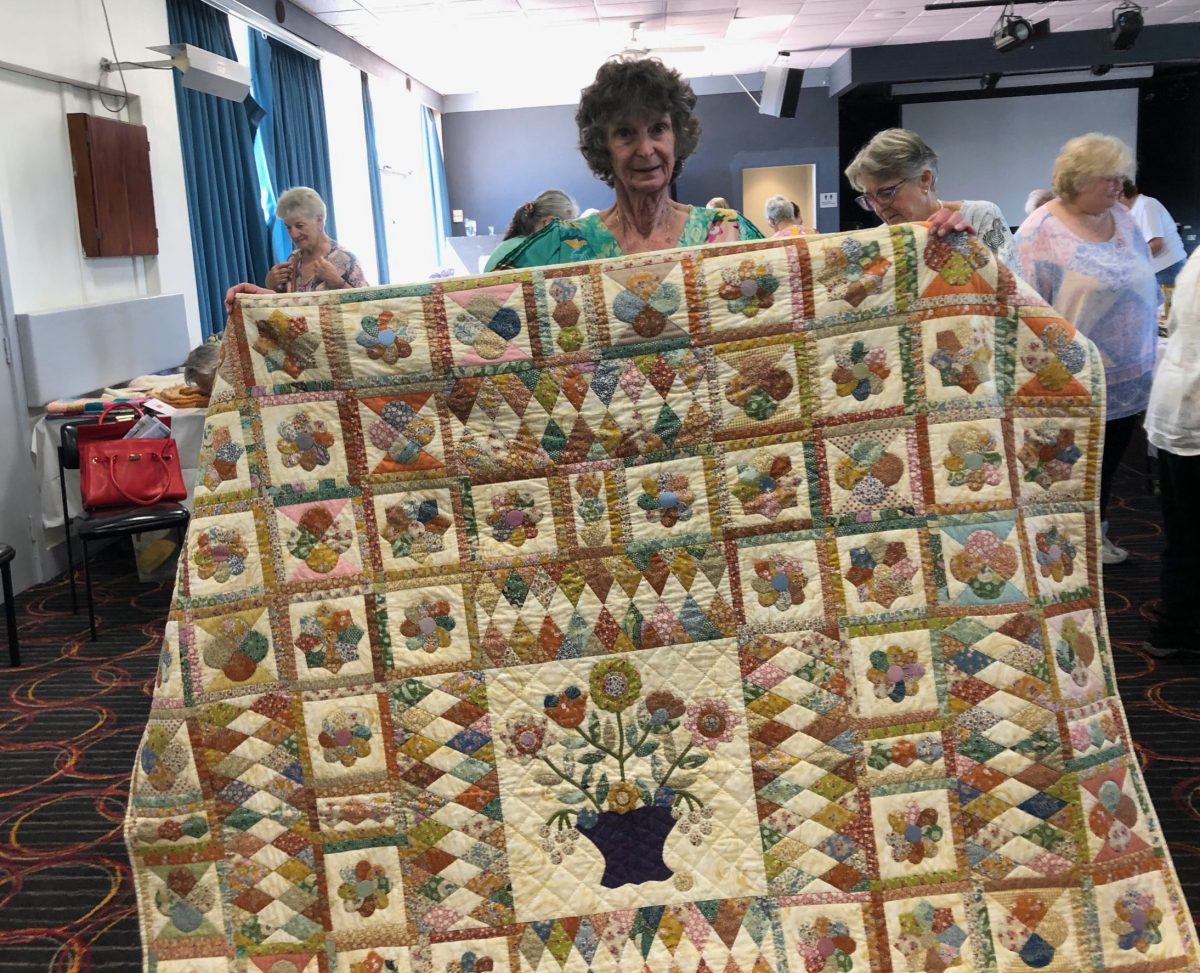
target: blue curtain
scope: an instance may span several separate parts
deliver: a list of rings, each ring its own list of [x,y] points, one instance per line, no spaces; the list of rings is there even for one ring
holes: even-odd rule
[[[422,115],[424,123],[423,136],[423,145],[432,202],[434,211],[436,264],[439,268],[443,266],[444,261],[443,257],[447,247],[446,239],[450,231],[447,183],[443,158],[433,112],[428,106],[422,105]]]
[[[224,293],[231,284],[246,281],[262,283],[270,265],[267,232],[260,215],[259,190],[253,155],[252,114],[259,109],[249,99],[241,104],[181,87],[181,74],[173,72],[202,330],[205,337],[225,327]],[[236,59],[226,14],[198,0],[168,0],[167,7],[170,43],[188,43],[231,59]]]
[[[266,114],[259,129],[271,185],[276,195],[296,186],[310,186],[323,198],[327,209],[325,231],[336,239],[327,129],[319,62],[274,39],[253,30],[251,34],[251,70],[255,93]],[[292,248],[285,229],[278,227],[271,212],[271,230],[276,260],[286,259]]]
[[[373,215],[374,231],[378,268],[378,284],[384,285],[389,283],[389,263],[384,208],[376,142],[373,108],[369,84],[369,78],[366,72],[360,72],[370,191]]]

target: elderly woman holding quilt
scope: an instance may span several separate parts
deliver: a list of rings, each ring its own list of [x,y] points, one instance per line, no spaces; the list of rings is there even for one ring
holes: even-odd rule
[[[690,206],[671,200],[670,187],[699,143],[700,127],[694,112],[698,97],[678,72],[653,59],[637,60],[615,59],[602,64],[592,84],[583,91],[576,116],[581,150],[593,173],[616,191],[614,203],[603,211],[575,220],[551,223],[501,260],[497,269],[567,263],[716,242],[762,239],[762,234],[735,210]]]

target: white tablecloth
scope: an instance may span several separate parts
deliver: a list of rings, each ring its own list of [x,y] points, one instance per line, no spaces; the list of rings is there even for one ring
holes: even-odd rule
[[[62,505],[58,481],[58,467],[57,450],[59,445],[61,424],[67,417],[51,417],[43,414],[34,421],[32,429],[31,451],[39,482],[43,526],[49,530],[63,527]],[[206,409],[180,409],[171,415],[172,436],[178,443],[182,473],[188,492],[189,505],[196,478]],[[67,505],[72,518],[82,512],[78,470],[68,470],[66,474]],[[60,530],[47,539],[52,543],[61,538]]]

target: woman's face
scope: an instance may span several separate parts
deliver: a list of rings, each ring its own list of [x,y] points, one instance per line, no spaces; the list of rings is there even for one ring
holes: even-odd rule
[[[1081,184],[1071,202],[1083,212],[1095,215],[1108,211],[1120,198],[1123,182],[1123,175],[1115,175],[1103,177],[1095,177]]]
[[[926,168],[917,179],[888,178],[876,179],[864,175],[859,178],[864,192],[875,214],[888,225],[925,220],[937,211],[937,199],[932,191],[933,172]]]
[[[306,250],[321,242],[324,236],[324,217],[298,216],[284,222],[294,247],[301,250]]]
[[[622,121],[611,124],[608,129],[606,142],[610,155],[615,182],[629,192],[650,193],[663,191],[669,186],[675,162],[675,135],[669,113],[661,115],[645,117],[638,121]]]

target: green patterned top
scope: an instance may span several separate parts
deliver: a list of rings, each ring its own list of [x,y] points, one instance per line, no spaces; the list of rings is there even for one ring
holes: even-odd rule
[[[505,269],[552,265],[624,256],[617,241],[598,214],[591,215],[567,222],[553,221],[499,261],[494,269]],[[732,209],[713,209],[691,206],[686,223],[677,244],[679,248],[724,241],[726,234],[726,224],[737,222],[741,240],[760,240],[764,236],[751,222]]]

